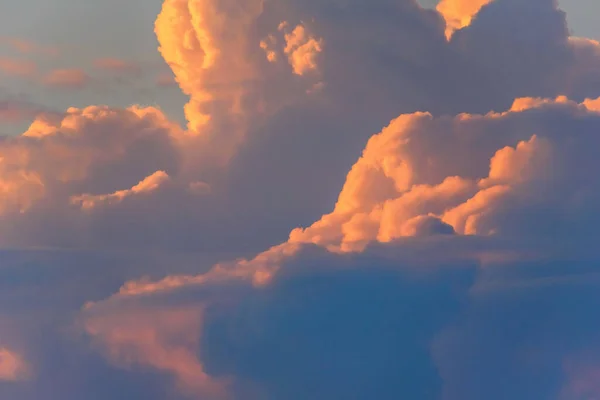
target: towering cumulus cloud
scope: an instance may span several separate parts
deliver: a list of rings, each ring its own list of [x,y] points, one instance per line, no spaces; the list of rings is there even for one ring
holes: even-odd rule
[[[61,113],[34,112],[34,121],[24,134],[0,139],[0,399],[181,400],[428,399],[434,400],[577,399],[598,397],[597,372],[600,365],[600,317],[598,232],[600,119],[600,45],[591,39],[570,37],[564,15],[553,0],[440,1],[436,9],[424,9],[414,0],[165,0],[155,25],[160,52],[188,100],[184,108],[187,126],[181,127],[158,108],[93,106],[68,109]],[[125,70],[128,66],[98,54],[97,68]]]
[[[553,278],[530,277],[529,266],[540,269],[535,275],[552,273],[554,260],[569,259],[581,260],[576,269],[586,271],[591,267],[584,261],[598,256],[587,249],[591,232],[588,227],[596,226],[593,213],[600,192],[592,166],[597,160],[592,150],[599,144],[600,117],[590,100],[582,104],[563,99],[516,99],[513,109],[503,113],[434,118],[424,113],[402,115],[369,141],[361,157],[351,169],[334,210],[309,227],[292,231],[289,241],[264,252],[253,259],[218,265],[206,274],[195,276],[172,276],[158,282],[130,282],[107,302],[88,306],[90,334],[110,348],[124,345],[94,328],[101,322],[116,329],[100,315],[123,309],[123,304],[133,307],[133,316],[154,309],[154,297],[176,309],[190,303],[217,313],[197,312],[198,317],[203,316],[203,334],[215,340],[206,342],[206,371],[215,370],[215,377],[234,378],[240,373],[264,380],[269,395],[284,393],[287,398],[302,380],[288,382],[289,387],[278,387],[288,370],[307,375],[314,364],[296,365],[305,362],[319,362],[311,356],[284,361],[273,355],[265,361],[245,360],[266,337],[290,345],[292,332],[287,332],[276,323],[296,323],[288,319],[268,323],[247,342],[238,343],[234,331],[232,339],[212,336],[213,329],[223,333],[221,324],[245,325],[228,301],[251,301],[251,310],[240,313],[272,313],[270,301],[292,301],[281,290],[298,290],[308,283],[330,282],[330,294],[321,299],[324,307],[347,290],[361,290],[352,275],[371,269],[372,276],[365,285],[380,285],[369,280],[388,274],[380,269],[396,271],[404,286],[407,267],[429,269],[428,285],[438,285],[438,272],[431,272],[431,267],[446,265],[455,275],[444,279],[461,281],[469,276],[467,267],[480,265],[488,271],[516,268],[508,277],[501,272],[478,278],[475,285],[484,291],[471,299],[475,304],[487,295],[486,285],[500,285],[493,290],[508,294],[513,284],[530,285],[545,296],[553,296],[553,290],[542,291],[544,279],[556,279],[560,288],[563,272]],[[385,383],[391,399],[409,389],[419,392],[436,380],[431,372],[432,377],[413,387],[405,382],[394,387],[385,376],[371,379],[354,390],[364,390],[375,382]],[[449,398],[463,398],[470,388],[450,380],[441,392],[457,393]],[[319,393],[308,387],[299,398],[315,393],[341,397],[347,388],[328,386]],[[332,252],[355,254],[350,257],[325,256],[317,250],[317,262],[308,244],[315,244]],[[328,349],[326,353],[341,359],[362,350],[344,347],[338,350]],[[447,347],[438,343],[441,371],[445,375]],[[304,351],[319,351],[320,339],[307,339]],[[385,342],[402,354],[404,346],[412,346],[412,337],[405,343]],[[382,357],[372,360],[374,369],[392,367]],[[259,371],[254,373],[244,370],[246,361],[260,363]],[[339,332],[334,340],[360,340],[353,334]],[[569,357],[577,348],[566,348],[555,357]],[[230,346],[242,352],[241,359],[225,350]],[[395,335],[407,335],[408,327],[396,328]],[[443,321],[446,317],[444,312],[427,318]],[[156,343],[153,352],[166,350],[163,344]],[[342,366],[335,364],[334,374],[343,374]],[[270,362],[295,364],[292,369]],[[156,319],[153,326],[162,332],[160,320]],[[282,375],[272,375],[271,368],[279,368]],[[439,343],[449,340],[443,330]],[[416,362],[412,354],[404,362]],[[129,343],[130,348],[139,348],[139,343]],[[443,296],[437,289],[430,296]],[[372,244],[378,243],[389,243],[381,248]],[[372,331],[373,339],[383,333]],[[144,360],[150,367],[156,360]],[[560,235],[566,231],[571,233],[568,238]],[[339,274],[341,282],[329,274]],[[336,318],[341,327],[347,322]],[[429,356],[422,355],[419,363]]]
[[[246,112],[248,91],[244,86],[251,85],[260,76],[256,66],[252,61],[249,49],[256,43],[249,43],[248,32],[255,24],[263,8],[263,2],[258,0],[243,2],[233,0],[222,2],[210,0],[194,1],[170,0],[164,2],[162,11],[156,21],[156,34],[161,45],[160,50],[166,62],[170,65],[183,92],[191,96],[185,110],[191,132],[199,134],[222,128],[218,125],[212,125],[224,117],[242,116]]]

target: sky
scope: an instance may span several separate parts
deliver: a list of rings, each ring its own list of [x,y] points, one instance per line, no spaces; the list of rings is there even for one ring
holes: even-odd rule
[[[0,32],[0,399],[45,400],[293,400],[297,399],[586,400],[600,398],[600,285],[598,148],[600,143],[600,30],[595,21],[600,5],[592,0],[300,0],[129,0],[125,1],[23,0],[2,5]]]

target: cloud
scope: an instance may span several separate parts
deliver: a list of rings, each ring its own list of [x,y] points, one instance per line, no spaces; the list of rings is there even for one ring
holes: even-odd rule
[[[27,379],[29,373],[28,366],[20,355],[6,348],[0,347],[0,381],[18,381]]]
[[[151,192],[156,190],[171,178],[163,171],[158,171],[144,179],[130,189],[120,190],[110,194],[98,195],[87,194],[71,197],[71,204],[80,205],[82,209],[90,209],[102,204],[108,204],[121,202],[128,197]]]
[[[156,171],[165,170],[174,182],[169,188],[144,197],[157,225],[194,233],[176,245],[180,246],[213,248],[240,246],[253,253],[277,243],[293,226],[310,224],[316,215],[323,215],[337,196],[348,169],[372,133],[392,118],[420,110],[429,112],[432,117],[463,112],[478,113],[508,109],[516,97],[552,98],[564,94],[580,102],[594,93],[595,71],[595,44],[569,38],[562,13],[549,1],[536,0],[528,8],[508,0],[493,2],[482,9],[470,25],[457,31],[450,42],[445,39],[442,17],[437,11],[424,9],[407,0],[400,9],[385,2],[372,3],[372,12],[364,14],[358,4],[351,3],[332,14],[316,3],[299,4],[290,0],[277,5],[258,2],[241,5],[233,1],[227,3],[166,1],[155,26],[162,53],[182,90],[191,98],[185,110],[189,124],[186,131],[162,116],[160,125],[175,139],[164,151],[168,152],[175,146],[177,164],[183,167],[178,177],[159,163],[151,170],[140,166],[141,173],[99,189],[81,181],[84,190],[69,188],[64,192],[45,191],[45,196],[31,195],[35,203],[58,216],[71,198],[85,193],[106,194],[129,188]],[[72,218],[61,218],[55,228],[71,237],[98,240],[98,232],[124,232],[118,217],[108,218],[106,208],[81,217],[71,210]],[[34,208],[15,206],[13,215],[3,214],[16,228],[5,236],[11,243],[40,244],[40,233],[34,239],[18,233],[26,229],[44,232],[33,225],[44,218],[20,211]],[[211,188],[199,207],[189,188],[193,182],[203,182]],[[60,144],[66,160],[84,158],[73,141]],[[303,77],[296,74],[288,56],[302,49],[301,54]],[[497,22],[516,14],[522,15],[510,32]],[[266,40],[281,62],[269,62],[260,44]],[[26,136],[47,128],[46,118],[33,123]],[[77,137],[86,137],[93,124],[77,126]],[[343,229],[353,230],[352,224],[371,224],[365,214]],[[145,158],[125,152],[123,158],[130,157],[132,166]],[[529,22],[544,18],[543,33]],[[35,152],[35,140],[20,140],[33,148],[23,154]],[[533,132],[503,147],[531,139]],[[175,201],[183,216],[169,212]],[[391,223],[386,236],[398,235]],[[128,202],[110,210],[124,212]],[[414,221],[403,228],[408,231],[416,230]],[[442,181],[427,183],[432,191]],[[253,226],[261,225],[261,235],[256,235]],[[40,173],[29,167],[28,177]],[[171,240],[153,245],[172,246]],[[506,50],[487,52],[490,46]],[[354,32],[370,32],[368,38]],[[191,238],[202,237],[201,244]],[[126,141],[129,134],[118,135]],[[29,204],[24,198],[16,203]],[[108,238],[117,236],[103,233]]]
[[[123,312],[122,316],[112,316],[108,319],[104,317],[96,319],[91,319],[86,322],[86,331],[92,336],[98,338],[101,345],[105,347],[109,358],[119,365],[128,365],[137,364],[173,374],[177,380],[177,384],[183,392],[205,396],[214,399],[224,397],[222,384],[208,376],[204,371],[195,354],[198,350],[200,338],[200,326],[203,310],[194,308],[175,311],[171,309],[167,310],[163,313],[154,310],[146,315]]]
[[[122,109],[100,106],[67,109],[63,114],[38,116],[23,135],[0,140],[0,245],[7,247],[53,247],[57,254],[5,255],[0,275],[2,309],[23,342],[37,378],[27,389],[0,386],[0,397],[35,399],[48,394],[62,398],[230,398],[244,400],[271,398],[398,398],[451,399],[552,398],[587,392],[596,362],[581,356],[596,348],[600,325],[589,312],[597,304],[597,207],[600,191],[595,174],[600,126],[597,43],[569,37],[564,15],[551,0],[500,0],[463,9],[425,10],[412,1],[260,1],[166,0],[155,26],[162,55],[189,101],[184,110],[188,125],[182,129],[157,108],[136,106]],[[70,360],[63,374],[54,367],[56,358]]]
[[[81,88],[85,86],[89,83],[91,78],[88,76],[86,72],[80,69],[56,69],[48,73],[43,77],[42,82],[46,85],[54,87],[71,88]]]
[[[478,14],[482,7],[492,2],[494,0],[442,0],[437,5],[436,9],[444,18],[446,22],[446,37],[450,40],[454,32],[470,25],[472,18]]]
[[[35,75],[37,71],[37,67],[35,63],[31,61],[10,58],[4,57],[0,57],[0,71],[8,75],[15,76],[30,77]]]
[[[207,352],[195,361],[217,378],[235,378],[227,390],[234,394],[248,380],[260,387],[258,396],[278,396],[297,399],[326,392],[328,397],[343,397],[358,392],[362,398],[384,384],[383,398],[397,398],[399,394],[416,393],[421,398],[437,398],[442,393],[449,398],[480,398],[485,394],[462,380],[469,375],[470,365],[449,371],[447,366],[456,356],[452,350],[476,341],[466,352],[475,351],[485,340],[488,327],[515,326],[501,317],[483,324],[483,331],[469,341],[470,325],[481,318],[478,304],[497,291],[512,293],[512,285],[539,286],[539,297],[554,298],[555,288],[570,284],[568,272],[554,270],[556,261],[573,257],[586,275],[599,255],[587,252],[589,240],[597,238],[586,226],[596,226],[591,213],[599,192],[591,164],[597,159],[588,149],[595,148],[600,113],[581,104],[560,98],[556,100],[518,99],[510,112],[435,118],[425,113],[402,115],[369,141],[359,161],[352,167],[334,210],[304,230],[293,230],[289,240],[250,259],[217,264],[209,272],[198,275],[173,275],[158,281],[130,281],[106,301],[88,305],[84,311],[93,319],[131,304],[133,315],[147,312],[161,303],[179,307],[190,302],[215,313],[215,322],[207,310],[202,323]],[[363,322],[372,311],[354,314],[363,305],[356,292],[380,293],[387,302],[374,308],[380,310],[388,305],[397,312],[404,300],[391,301],[388,293],[414,290],[445,290],[453,286],[440,268],[467,285],[461,293],[470,298],[463,320],[453,311],[454,324],[446,325],[447,317],[435,316],[426,321],[438,327],[427,333],[427,344],[418,355],[384,341],[387,355],[393,346],[399,351],[393,359],[376,358],[371,361],[377,371],[407,371],[418,362],[421,380],[406,375],[377,378],[352,369],[352,360],[343,361],[345,356],[365,359],[380,351],[367,346],[337,348],[327,345],[343,338],[351,345],[358,346],[350,325],[336,336],[339,327]],[[292,335],[283,327],[298,324],[293,332],[306,328],[298,354],[290,350],[286,362],[264,345],[282,340],[277,349],[292,349]],[[575,349],[572,345],[553,356],[552,376],[562,376],[562,359]],[[439,276],[441,284],[429,282],[420,287],[403,273]],[[239,333],[245,322],[238,312],[262,326],[260,333]],[[323,372],[314,376],[327,376],[330,382],[306,381],[306,375],[318,365],[325,365]],[[414,339],[423,335],[404,329],[390,336],[408,335],[402,344],[415,349]],[[543,387],[537,380],[528,386],[532,394],[545,390],[558,393],[560,387]],[[481,267],[483,271],[469,291],[468,284],[473,277],[471,267]],[[525,293],[520,303],[537,307],[537,297]],[[368,331],[365,342],[382,343],[377,331]],[[512,306],[514,299],[508,298],[491,306],[499,308]],[[337,378],[351,374],[354,385],[343,385]],[[381,319],[365,324],[372,327],[390,320],[387,313]],[[516,380],[503,393],[516,393],[520,381]],[[357,303],[350,305],[345,295],[346,285]],[[307,285],[296,298],[289,299],[297,286]],[[530,276],[532,264],[549,282],[537,276]],[[88,330],[98,340],[108,340],[105,335]],[[231,331],[231,342],[218,346]],[[439,377],[434,371],[433,359],[441,369]],[[564,130],[565,126],[577,130],[576,136]],[[576,320],[572,329],[580,329],[582,321]],[[514,277],[504,272],[517,267]],[[513,351],[510,341],[500,345]],[[378,286],[394,281],[389,289]],[[311,251],[313,244],[325,249]],[[337,313],[343,317],[328,322]],[[568,230],[570,238],[559,236]],[[372,278],[377,284],[368,290]],[[238,342],[237,333],[247,341]],[[157,361],[145,360],[148,367]],[[486,375],[478,379],[494,381]],[[255,364],[261,358],[262,369]]]
[[[63,115],[42,115],[37,117],[29,129],[22,136],[6,138],[0,143],[2,180],[0,185],[4,194],[0,209],[2,217],[9,220],[20,214],[24,217],[19,228],[11,234],[16,239],[20,228],[25,236],[25,245],[35,239],[26,232],[47,217],[45,210],[50,206],[55,215],[63,215],[65,222],[71,219],[65,216],[77,211],[72,209],[71,198],[86,193],[118,193],[105,197],[107,201],[147,191],[164,182],[165,175],[177,171],[179,164],[179,152],[175,144],[177,131],[158,109],[133,107],[125,110],[111,109],[107,107],[94,106],[83,109],[71,108]],[[124,187],[131,187],[146,177],[150,177],[129,191],[119,192]],[[82,200],[97,202],[102,198],[85,196]],[[63,231],[74,240],[79,233]],[[36,231],[44,236],[44,231]],[[116,174],[122,178],[115,179]]]
[[[284,50],[285,54],[288,56],[289,62],[293,70],[296,75],[304,75],[312,71],[318,70],[317,60],[318,54],[322,52],[323,46],[323,40],[315,38],[307,33],[306,28],[302,25],[298,25],[290,32],[285,32],[285,40],[286,44]],[[285,30],[287,25],[283,24],[280,29]]]

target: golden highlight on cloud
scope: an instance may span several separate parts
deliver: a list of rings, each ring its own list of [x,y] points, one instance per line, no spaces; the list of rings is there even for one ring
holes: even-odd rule
[[[437,11],[443,16],[446,22],[446,29],[445,33],[448,40],[450,40],[454,32],[470,25],[471,21],[484,6],[495,0],[441,0],[436,7]]]
[[[285,54],[288,56],[289,62],[292,67],[294,74],[302,76],[309,72],[318,70],[317,59],[318,55],[322,52],[323,44],[323,40],[309,35],[304,25],[298,25],[290,32],[285,34],[286,45],[284,49]],[[284,24],[280,29],[285,30],[287,26]]]
[[[29,368],[21,355],[6,348],[0,347],[0,381],[9,381],[14,382],[28,379],[29,375]]]
[[[122,190],[117,191],[111,194],[96,195],[86,194],[71,197],[71,203],[75,205],[79,205],[82,209],[89,210],[94,208],[102,204],[106,204],[108,205],[118,203],[128,197],[151,192],[156,190],[171,178],[163,171],[158,171],[144,179],[130,189]]]
[[[262,12],[264,2],[257,0],[220,2],[213,0],[192,1],[166,0],[155,24],[155,30],[160,45],[159,50],[166,62],[170,65],[182,91],[190,97],[190,102],[184,107],[190,133],[198,135],[232,135],[231,141],[236,144],[240,139],[240,127],[233,127],[231,133],[214,131],[219,128],[219,119],[228,118],[239,120],[245,113],[244,97],[248,94],[242,83],[251,82],[258,77],[258,71],[250,56],[249,50],[256,44],[249,42],[248,33]],[[237,7],[237,12],[228,14],[227,9],[232,6]]]

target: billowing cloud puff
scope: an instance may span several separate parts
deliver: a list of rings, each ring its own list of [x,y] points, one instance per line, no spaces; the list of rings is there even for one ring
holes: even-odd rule
[[[91,216],[69,208],[71,198],[86,194],[103,196],[130,188],[154,172],[164,170],[175,182],[149,196],[137,196],[152,213],[155,225],[189,232],[184,246],[228,247],[246,243],[254,252],[275,243],[295,225],[305,225],[328,209],[349,167],[371,134],[396,115],[421,111],[439,115],[507,109],[517,96],[552,97],[564,94],[580,102],[594,94],[599,63],[594,42],[569,38],[563,15],[551,1],[535,0],[524,10],[522,3],[507,0],[495,1],[482,8],[471,24],[456,32],[450,42],[445,39],[442,16],[434,10],[426,10],[407,0],[396,6],[384,1],[373,2],[369,13],[362,13],[360,2],[325,6],[316,2],[215,2],[207,2],[165,1],[155,27],[162,53],[183,92],[191,98],[186,108],[188,130],[181,129],[158,112],[137,106],[153,115],[170,143],[163,148],[173,159],[169,165],[157,161],[152,169],[145,164],[163,155],[142,157],[134,151],[119,152],[121,158],[139,171],[97,188],[92,176],[79,177],[79,185],[60,185],[63,190],[49,190],[44,176],[56,176],[54,161],[46,173],[35,167],[10,167],[0,179],[11,194],[2,202],[14,212],[3,211],[5,225],[15,227],[2,234],[5,243],[50,245],[42,235],[50,221],[34,213],[31,204],[39,204],[46,214],[62,215],[52,229],[65,233],[65,244],[72,246],[83,237],[97,241],[99,231],[109,239],[139,223],[122,226],[122,217],[109,218],[98,208]],[[38,142],[60,141],[61,173],[78,174],[87,157],[75,140],[58,140],[57,134],[51,139],[14,139],[23,154],[35,154]],[[139,129],[127,121],[129,111],[114,111],[114,146],[128,148],[129,129]],[[79,132],[69,137],[92,137],[97,122],[73,126]],[[201,206],[188,194],[200,192],[189,189],[195,181],[206,185]],[[25,135],[30,137],[47,128],[46,116],[35,121]],[[97,158],[95,168],[116,171],[111,157]],[[497,22],[516,14],[521,15],[509,32]],[[344,229],[352,231],[352,224],[367,225],[377,216],[364,214]],[[265,235],[254,235],[254,225],[261,224]],[[6,163],[15,164],[13,155],[0,155]],[[173,208],[173,201],[185,217],[166,211]],[[542,18],[546,22],[536,29],[530,22]],[[120,210],[133,205],[134,200],[119,203]],[[117,66],[118,60],[103,60],[104,65]],[[173,176],[173,164],[184,166]],[[381,237],[396,235],[390,227]],[[312,153],[308,163],[301,148]],[[139,237],[133,231],[123,237]],[[45,157],[35,156],[37,164]],[[67,237],[77,238],[72,244]]]
[[[318,70],[317,59],[318,54],[322,52],[323,42],[321,39],[317,39],[309,35],[303,25],[298,25],[290,32],[285,34],[285,38],[286,44],[284,50],[288,57],[291,66],[295,74],[300,75],[304,75],[311,71]],[[281,25],[281,30],[285,30],[287,25]]]
[[[16,213],[22,215],[22,229],[6,228],[6,234],[13,230],[10,236],[16,238],[21,234],[27,235],[29,242],[33,237],[27,231],[28,220],[35,225],[36,218],[47,218],[43,215],[49,206],[60,214],[69,213],[72,197],[87,193],[100,194],[116,192],[125,195],[131,193],[118,191],[134,185],[157,171],[176,172],[180,163],[178,151],[174,143],[177,132],[174,125],[166,119],[159,110],[134,107],[124,110],[111,109],[107,107],[93,106],[83,109],[72,108],[62,115],[40,115],[23,135],[18,137],[5,137],[0,144],[0,187],[3,194],[0,204],[0,219],[10,220]],[[161,174],[156,174],[130,192],[134,193],[150,190],[163,180]],[[4,239],[4,246],[12,242]]]
[[[289,239],[294,242],[310,242],[343,251],[359,250],[374,240],[385,242],[411,235],[415,218],[437,218],[461,234],[491,234],[499,230],[516,235],[524,229],[518,221],[509,222],[515,214],[522,218],[539,202],[547,205],[538,209],[537,216],[544,208],[548,219],[579,211],[583,217],[589,211],[595,195],[594,175],[577,165],[587,148],[593,148],[599,137],[581,127],[576,139],[545,122],[543,116],[570,115],[564,126],[574,126],[584,115],[587,123],[599,119],[592,100],[577,104],[560,97],[558,100],[517,99],[509,112],[482,116],[463,114],[456,117],[433,118],[430,114],[413,114],[401,116],[368,142],[362,156],[349,173],[334,210],[307,229],[293,231]],[[552,232],[557,233],[565,227],[557,220]],[[570,146],[565,146],[563,140],[571,140]]]
[[[160,51],[166,62],[170,65],[183,92],[191,97],[185,109],[190,131],[199,134],[211,134],[210,124],[230,114],[233,119],[236,114],[242,116],[246,110],[246,85],[251,85],[258,77],[258,71],[249,54],[250,45],[247,33],[256,22],[263,8],[262,1],[254,0],[242,3],[234,0],[219,2],[210,0],[196,1],[169,0],[164,2],[162,11],[156,22],[156,34],[161,45]],[[235,131],[228,134],[235,135],[240,133]],[[215,125],[212,129],[220,128]]]

